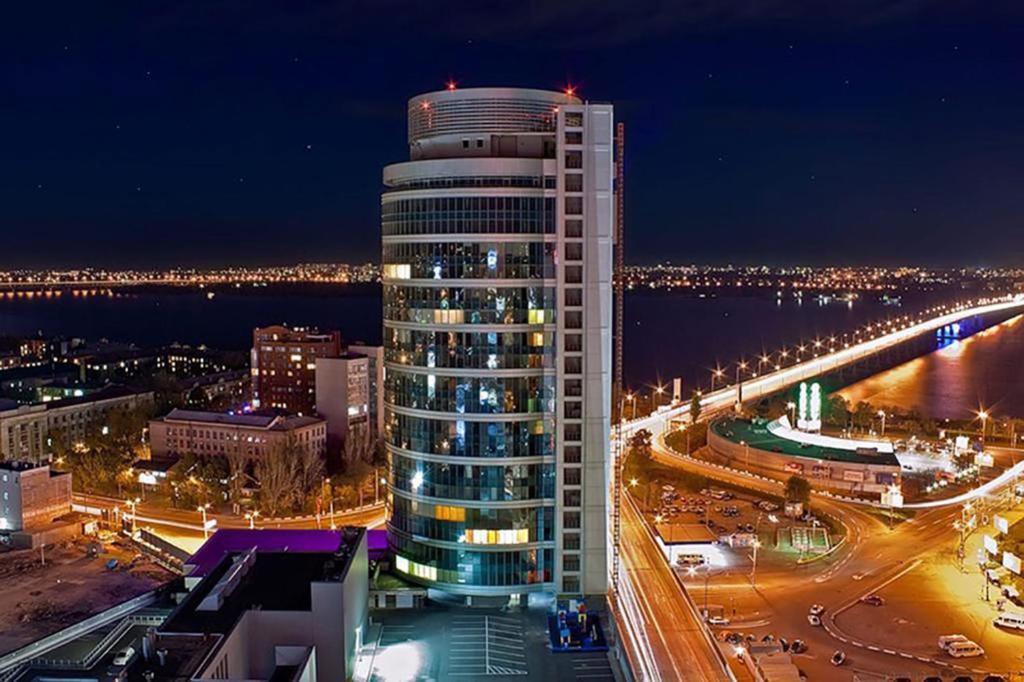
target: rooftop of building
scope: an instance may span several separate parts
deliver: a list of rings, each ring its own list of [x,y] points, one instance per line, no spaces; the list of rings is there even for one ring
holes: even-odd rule
[[[706,544],[714,541],[719,538],[704,525],[695,523],[690,524],[676,523],[659,523],[655,525],[656,532],[666,545],[681,544]]]
[[[186,563],[190,577],[203,577],[212,572],[226,555],[242,552],[255,546],[260,553],[279,552],[312,553],[336,552],[346,539],[342,530],[324,530],[302,529],[287,530],[263,529],[256,530],[240,529],[222,529],[214,533]]]
[[[320,343],[340,340],[340,331],[334,330],[322,331],[316,328],[296,327],[292,328],[284,325],[272,325],[267,327],[255,328],[253,333],[255,338],[268,335],[272,337],[276,335],[283,337],[279,339],[259,339],[264,341],[269,340],[285,341],[292,343],[311,342]]]
[[[7,410],[0,409],[0,415],[19,412],[34,412],[61,409],[100,402],[108,400],[138,396],[152,395],[152,393],[141,393],[121,385],[112,384],[83,395],[45,402],[29,404],[18,404]]]
[[[221,530],[193,557],[198,567],[213,562],[212,567],[159,628],[157,648],[168,648],[167,661],[161,666],[141,662],[132,667],[128,679],[137,679],[143,672],[143,666],[153,671],[156,679],[190,679],[222,639],[210,635],[225,635],[231,632],[245,613],[251,610],[278,611],[309,611],[312,607],[311,584],[323,582],[342,582],[347,575],[366,530],[359,527],[347,527],[338,531],[320,531],[314,536],[308,531]]]
[[[166,422],[214,424],[241,428],[247,428],[278,431],[286,431],[323,422],[319,417],[257,412],[253,413],[227,413],[206,411],[190,410],[176,408],[159,420]]]
[[[6,382],[40,378],[57,378],[77,376],[80,371],[79,367],[71,363],[62,363],[47,363],[27,365],[0,370],[0,382]]]

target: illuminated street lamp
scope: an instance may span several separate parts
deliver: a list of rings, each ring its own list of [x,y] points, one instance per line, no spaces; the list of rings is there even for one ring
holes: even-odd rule
[[[210,503],[206,503],[197,507],[197,511],[201,514],[202,520],[204,539],[208,538],[209,533],[207,523],[207,510],[211,507]]]
[[[982,449],[985,445],[987,426],[987,422],[989,415],[987,411],[983,409],[977,412],[977,416],[981,421],[982,425],[981,438]]]
[[[796,403],[792,401],[788,401],[786,406],[790,413],[790,421],[791,425],[795,425],[795,421],[796,417],[795,418]]]
[[[141,501],[138,497],[133,499],[129,499],[125,501],[126,506],[130,509],[131,513],[132,521],[131,532],[134,537],[137,525],[136,520],[136,516],[137,504]]]
[[[886,421],[886,414],[884,410],[879,410],[877,414],[881,419],[881,437],[885,437]]]
[[[711,390],[714,391],[715,389],[715,383],[716,379],[721,380],[725,371],[719,367],[712,371],[711,378]]]
[[[245,517],[249,522],[249,529],[251,530],[255,528],[255,520],[259,515],[259,511],[257,510],[245,513]]]
[[[761,544],[758,538],[755,537],[752,544],[753,550],[751,580],[751,585],[756,588],[756,576],[758,549]]]
[[[737,398],[737,410],[742,409],[742,404],[743,400],[742,393],[742,377],[741,372],[747,370],[747,362],[743,361],[737,363],[736,370]]]

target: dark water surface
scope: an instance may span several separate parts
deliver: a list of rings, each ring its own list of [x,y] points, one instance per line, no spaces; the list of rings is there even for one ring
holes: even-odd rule
[[[0,334],[28,335],[37,333],[130,341],[147,347],[177,342],[240,350],[250,346],[252,327],[278,323],[341,329],[344,339],[376,344],[381,342],[381,298],[379,285],[358,286],[304,289],[218,290],[213,300],[200,290],[144,291],[125,290],[77,296],[66,290],[61,296],[0,297]],[[633,389],[682,376],[686,394],[698,383],[706,387],[716,363],[726,366],[742,356],[756,364],[756,355],[855,328],[868,322],[918,310],[933,302],[925,297],[904,298],[904,307],[891,307],[872,300],[821,305],[812,300],[799,305],[793,298],[779,304],[774,295],[696,297],[655,292],[628,294],[626,301],[626,379]],[[929,382],[929,391],[951,391],[972,404],[982,398],[989,404],[1024,405],[1024,377],[1019,370],[1024,363],[1024,323],[1007,334],[992,334],[993,343],[981,338],[962,343],[958,373],[951,373],[948,349],[940,359],[922,359],[928,366],[943,367],[942,373],[911,376],[910,383]],[[901,371],[891,375],[884,390],[900,400],[910,399],[914,391],[899,393],[896,388]],[[921,406],[943,410],[952,409],[949,402],[931,403],[923,397]],[[868,392],[882,389],[862,387],[863,382],[852,388]]]
[[[858,382],[839,392],[851,402],[864,400],[882,406],[899,406],[905,409],[913,408],[930,417],[956,419],[969,418],[982,408],[996,416],[1024,417],[1024,317],[1019,316],[924,356],[912,360]]]

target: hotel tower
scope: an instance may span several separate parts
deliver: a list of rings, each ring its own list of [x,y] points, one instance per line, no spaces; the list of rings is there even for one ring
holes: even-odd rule
[[[408,104],[409,161],[386,166],[381,200],[385,369],[385,440],[390,461],[388,537],[397,570],[414,582],[468,597],[520,595],[531,592],[604,596],[609,582],[611,503],[610,411],[612,380],[612,289],[614,225],[614,126],[612,105],[585,103],[571,93],[512,88],[447,89],[413,97]]]

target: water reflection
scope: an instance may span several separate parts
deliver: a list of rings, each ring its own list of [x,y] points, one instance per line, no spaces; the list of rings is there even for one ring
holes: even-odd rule
[[[968,418],[982,406],[997,416],[1024,417],[1024,316],[1019,316],[960,341],[946,341],[944,346],[930,354],[910,361],[856,383],[842,390],[839,394],[853,403],[864,400],[880,406],[914,409],[933,418]]]

